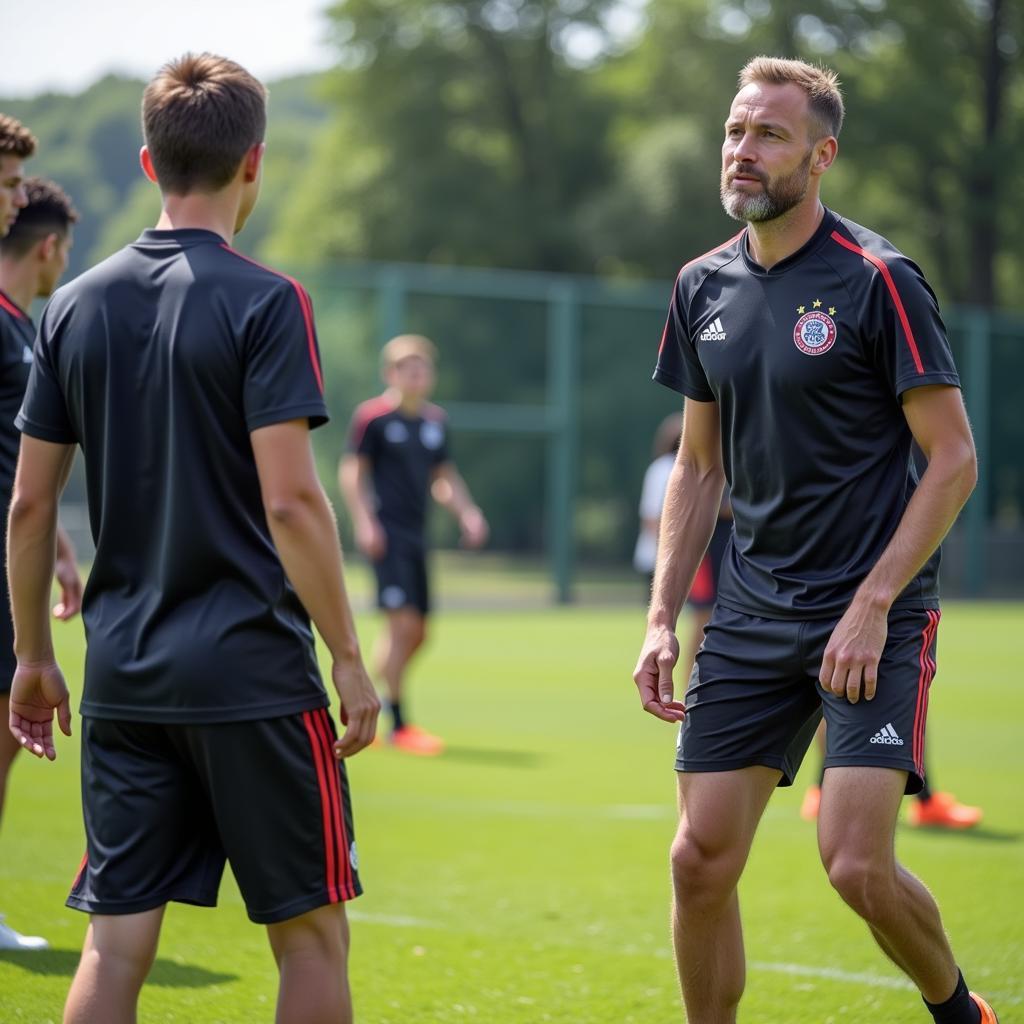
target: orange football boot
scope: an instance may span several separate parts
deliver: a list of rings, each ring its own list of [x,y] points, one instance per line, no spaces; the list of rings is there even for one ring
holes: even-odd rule
[[[968,829],[974,827],[982,820],[983,812],[981,808],[959,803],[951,793],[936,792],[927,801],[913,800],[908,813],[910,824],[916,827],[932,827],[952,829]]]
[[[971,991],[970,995],[978,1007],[981,1013],[981,1020],[980,1024],[999,1024],[997,1015],[983,998]]]
[[[393,746],[408,753],[419,756],[437,756],[444,751],[445,745],[442,739],[414,725],[405,725],[391,733],[390,742]]]
[[[821,790],[820,786],[815,785],[808,788],[803,799],[800,810],[800,815],[803,820],[810,821],[815,821],[819,812],[821,796]]]

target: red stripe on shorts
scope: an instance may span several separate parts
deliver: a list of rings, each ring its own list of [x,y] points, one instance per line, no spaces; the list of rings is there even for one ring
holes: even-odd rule
[[[334,838],[332,834],[331,821],[330,792],[329,785],[325,777],[323,761],[313,713],[307,710],[302,717],[309,738],[317,775],[320,794],[325,850],[327,888],[329,900],[333,903],[338,902],[339,896],[336,884],[336,868]]]
[[[83,856],[79,867],[72,884],[71,888],[72,892],[77,888],[80,883],[87,866],[88,860],[88,853],[86,852]]]
[[[918,774],[924,777],[924,746],[927,711],[930,686],[936,670],[936,665],[929,652],[936,636],[940,615],[937,610],[926,610],[928,622],[922,631],[922,645],[919,655],[920,670],[913,733],[912,756]]]
[[[326,709],[320,709],[317,713],[318,728],[324,748],[324,753],[327,765],[335,820],[335,835],[338,851],[338,884],[342,899],[349,900],[356,897],[354,881],[349,855],[349,846],[345,827],[339,775],[336,760],[334,756],[329,716]]]
[[[689,594],[689,600],[700,603],[711,603],[715,596],[713,571],[710,556],[706,554],[700,564]]]

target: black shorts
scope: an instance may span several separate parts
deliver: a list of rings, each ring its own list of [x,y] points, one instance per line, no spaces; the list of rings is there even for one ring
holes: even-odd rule
[[[939,611],[896,608],[889,613],[887,641],[879,667],[875,698],[853,704],[821,688],[818,678],[824,651],[837,619],[796,621],[765,619],[717,606],[705,631],[686,694],[686,717],[680,728],[675,766],[678,772],[726,771],[760,764],[782,771],[781,785],[791,785],[823,713],[827,723],[825,767],[854,766],[886,767],[908,772],[906,793],[916,793],[922,788],[925,723],[930,683],[935,673],[936,634],[940,615]]]
[[[324,708],[279,718],[235,723],[170,725],[82,718],[82,787],[87,853],[66,904],[72,908],[105,915],[137,913],[174,901],[214,907],[226,859],[230,863],[251,920],[267,924],[283,921],[325,905],[353,899],[361,892],[346,769],[333,755],[334,724]]]
[[[12,618],[9,602],[7,598],[7,584],[5,580],[0,587],[4,596],[0,598],[0,695],[9,694],[10,692],[17,663],[14,653],[14,639]],[[0,725],[6,729],[6,721]]]
[[[694,608],[711,609],[717,599],[721,566],[726,546],[732,531],[732,519],[718,518],[707,551],[702,560],[686,602]]]
[[[384,610],[396,610],[408,607],[416,608],[424,615],[428,614],[430,607],[429,587],[426,563],[426,549],[424,544],[388,534],[386,553],[382,559],[373,563],[377,581],[377,593],[378,607]]]

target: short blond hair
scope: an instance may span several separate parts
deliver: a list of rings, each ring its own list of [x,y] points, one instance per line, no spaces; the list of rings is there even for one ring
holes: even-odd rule
[[[414,334],[403,334],[390,339],[383,347],[381,351],[381,364],[383,369],[387,370],[409,357],[417,357],[422,359],[432,366],[437,363],[437,349],[433,342],[425,336]]]
[[[818,137],[830,136],[838,137],[845,115],[845,110],[838,75],[830,69],[800,60],[786,59],[761,55],[750,60],[739,73],[739,89],[754,83],[778,85],[794,84],[806,92],[810,112]]]

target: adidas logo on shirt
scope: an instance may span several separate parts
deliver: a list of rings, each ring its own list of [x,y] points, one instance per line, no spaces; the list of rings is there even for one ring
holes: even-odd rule
[[[722,341],[726,340],[726,332],[719,317],[716,317],[699,335],[699,341]]]
[[[904,742],[897,734],[891,722],[880,730],[870,739],[870,743],[874,744],[895,745],[903,746]]]

